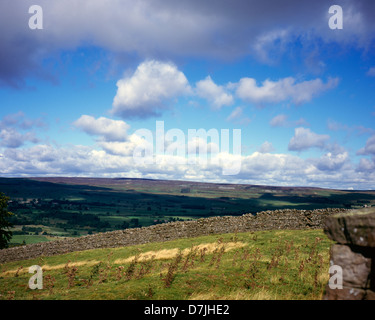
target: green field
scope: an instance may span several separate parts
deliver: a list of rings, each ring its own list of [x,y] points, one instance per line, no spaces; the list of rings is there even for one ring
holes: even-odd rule
[[[202,183],[195,182],[139,179],[73,178],[58,178],[0,178],[0,191],[10,197],[9,210],[15,214],[12,219],[17,237],[11,241],[11,245],[20,244],[18,235],[26,235],[20,242],[32,243],[41,240],[50,240],[60,236],[80,236],[93,233],[145,226],[172,221],[195,219],[204,217],[230,215],[255,214],[260,211],[291,208],[307,210],[332,207],[341,208],[358,208],[375,205],[375,191],[350,191],[313,188],[258,186],[250,185]],[[38,232],[21,232],[20,227],[37,225],[42,229]]]
[[[329,278],[329,248],[332,243],[321,230],[280,230],[249,233],[227,234],[201,237],[111,249],[101,249],[70,253],[62,255],[8,263],[0,265],[0,299],[90,300],[94,299],[111,300],[186,300],[190,299],[209,300],[223,299],[240,300],[320,300]],[[31,290],[28,286],[29,277],[28,268],[33,265],[40,265],[43,270],[43,290]]]
[[[46,242],[51,240],[53,238],[47,238],[46,236],[30,235],[13,235],[12,239],[11,240],[11,244],[23,244],[21,243],[29,244],[33,243]]]

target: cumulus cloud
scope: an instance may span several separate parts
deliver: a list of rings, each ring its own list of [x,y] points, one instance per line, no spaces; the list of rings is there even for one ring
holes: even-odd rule
[[[126,122],[119,120],[114,120],[103,117],[96,119],[94,117],[87,115],[82,115],[79,119],[74,122],[74,125],[90,135],[94,135],[99,136],[106,141],[125,141],[127,138],[127,133],[130,126]]]
[[[97,145],[107,154],[115,156],[133,157],[136,149],[143,150],[149,150],[153,148],[153,141],[146,139],[137,133],[143,130],[138,130],[134,133],[128,134],[130,126],[125,122],[121,120],[114,120],[103,117],[96,119],[94,117],[86,115],[82,115],[79,119],[74,122],[74,125],[90,135],[98,136]]]
[[[219,153],[220,148],[219,147],[215,142],[207,142],[207,140],[200,137],[192,137],[194,138],[189,141],[188,140],[187,149],[188,154],[197,155],[215,154]]]
[[[366,144],[364,148],[362,148],[359,150],[357,152],[358,155],[375,155],[375,135],[372,135],[366,142]]]
[[[211,161],[190,163],[187,157],[176,156],[169,154],[155,154],[151,162],[145,162],[135,161],[131,152],[127,152],[126,145],[120,142],[101,142],[107,146],[101,150],[97,150],[93,147],[70,145],[65,146],[37,145],[29,147],[16,149],[7,148],[1,151],[0,172],[2,176],[28,176],[49,175],[111,177],[131,177],[161,179],[172,179],[217,182],[297,186],[312,186],[336,188],[346,188],[353,187],[359,189],[371,188],[375,177],[374,164],[369,160],[363,159],[357,167],[353,166],[344,151],[340,153],[331,152],[317,159],[303,159],[294,155],[255,152],[249,155],[237,155],[220,152],[214,156],[220,161]],[[236,174],[223,176],[223,167],[228,169],[239,161],[242,169]]]
[[[20,111],[19,112],[12,114],[5,115],[3,118],[0,122],[0,128],[7,127],[14,127],[19,129],[26,130],[34,128],[43,128],[47,127],[47,125],[42,118],[31,119],[26,116],[24,112]]]
[[[371,173],[375,172],[375,159],[370,160],[365,158],[361,158],[359,163],[357,167],[357,171],[362,172],[366,172]]]
[[[90,154],[93,151],[88,147],[76,146],[72,146],[64,148],[55,148],[49,145],[37,145],[29,148],[9,149],[4,150],[3,155],[4,155],[3,160],[0,164],[0,170],[3,175],[12,175],[19,176],[20,174],[25,175],[32,175],[65,174],[72,174],[84,171],[88,172],[92,172],[93,160]]]
[[[113,101],[113,106],[111,113],[125,119],[130,118],[146,118],[159,115],[169,109],[171,101],[182,96],[194,97],[194,95],[206,99],[214,109],[220,109],[224,106],[228,106],[234,104],[234,97],[230,91],[235,91],[235,96],[247,102],[263,105],[270,103],[276,103],[290,100],[296,104],[308,102],[314,97],[327,90],[336,87],[338,79],[330,79],[325,83],[320,79],[298,82],[292,77],[280,79],[276,81],[266,80],[259,87],[254,78],[241,78],[238,83],[229,83],[224,86],[218,85],[208,76],[204,79],[197,82],[193,91],[186,76],[173,63],[150,60],[140,64],[132,75],[125,77],[117,82],[118,89]],[[243,107],[236,107],[226,120],[243,124],[248,124],[252,119],[243,116]],[[279,115],[271,120],[271,126],[301,125],[306,124],[304,118],[293,122],[287,121],[287,115]]]
[[[292,77],[288,77],[274,81],[267,79],[259,86],[254,78],[242,78],[239,82],[236,92],[237,96],[245,101],[259,105],[278,103],[291,100],[295,104],[299,105],[311,101],[312,98],[327,90],[331,89],[337,86],[338,82],[337,78],[329,79],[325,84],[320,78],[301,82],[296,82],[296,79]]]
[[[244,157],[243,162],[242,160],[241,176],[244,179],[248,178],[254,181],[259,181],[258,184],[268,180],[268,184],[278,183],[275,181],[280,178],[279,185],[283,185],[288,180],[295,180],[295,184],[305,174],[308,167],[308,164],[298,157],[292,155],[282,154],[276,154],[255,152],[252,154]]]
[[[274,148],[272,143],[268,141],[265,141],[260,147],[258,150],[258,152],[263,153],[269,153],[274,151],[276,149]]]
[[[113,101],[113,106],[111,113],[125,119],[130,118],[146,118],[160,115],[170,108],[171,101],[175,100],[182,96],[187,96],[193,98],[197,96],[206,99],[214,109],[218,110],[225,106],[233,105],[235,97],[251,103],[262,105],[281,102],[290,100],[296,104],[300,104],[311,101],[314,97],[327,90],[334,88],[338,82],[338,78],[330,79],[325,83],[320,79],[298,82],[293,77],[283,78],[276,81],[266,80],[259,87],[254,78],[241,78],[238,83],[229,83],[224,86],[218,85],[208,76],[204,79],[196,82],[196,86],[193,90],[186,76],[173,63],[149,60],[140,64],[132,75],[125,77],[117,82],[118,89]],[[271,126],[306,125],[306,121],[302,118],[296,121],[287,121],[287,115],[279,115],[271,120]],[[236,107],[226,120],[246,125],[252,120],[243,116],[243,107]],[[235,96],[230,92],[234,91]]]
[[[317,168],[322,171],[334,171],[341,170],[344,164],[345,165],[349,160],[349,156],[348,152],[337,153],[329,152],[320,157],[318,160],[314,160],[316,168]]]
[[[0,122],[0,146],[11,148],[17,148],[23,146],[27,142],[36,143],[40,142],[36,135],[34,131],[35,128],[44,128],[47,126],[41,118],[33,119],[28,118],[23,112],[17,112],[19,113],[9,114],[4,116]]]
[[[157,115],[162,111],[168,108],[168,103],[170,99],[189,93],[191,90],[187,78],[174,64],[152,60],[140,64],[132,76],[123,78],[117,82],[118,89],[115,97],[113,103],[112,113],[125,118],[145,118]]]
[[[28,141],[34,143],[40,142],[38,141],[40,140],[36,138],[35,133],[31,132],[26,132],[28,133],[23,134],[17,131],[13,128],[5,128],[0,130],[0,146],[6,147],[9,148],[17,148],[23,145],[24,145],[24,143]]]
[[[323,135],[312,132],[309,128],[299,127],[295,129],[295,134],[291,139],[288,146],[288,150],[293,151],[299,151],[306,150],[313,147],[322,148],[326,147],[326,142],[330,139],[330,135]]]
[[[216,109],[221,109],[222,106],[228,106],[233,104],[234,100],[232,95],[227,92],[223,86],[218,85],[213,82],[210,76],[208,76],[203,80],[201,80],[196,83],[196,91],[198,95],[203,98],[208,100],[211,105]]]
[[[146,140],[135,134],[129,136],[128,141],[99,141],[98,144],[105,152],[112,155],[129,156],[133,156],[134,152],[137,147],[142,148],[145,150],[153,146]]]

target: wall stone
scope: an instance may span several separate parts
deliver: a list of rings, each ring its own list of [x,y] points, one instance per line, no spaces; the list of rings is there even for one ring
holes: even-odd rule
[[[323,299],[328,300],[375,300],[375,208],[353,211],[332,215],[326,219],[324,230],[328,237],[336,242],[331,248],[330,255],[330,264],[342,267],[342,288],[336,288],[336,285],[327,284]]]
[[[343,276],[344,284],[349,287],[354,288],[359,288],[368,289],[369,287],[368,275],[370,274],[371,270],[371,258],[365,256],[359,252],[353,251],[351,247],[346,245],[336,244],[331,247],[330,256],[331,254],[331,261],[333,265],[343,266]]]
[[[328,209],[304,210],[297,210],[291,209],[267,211],[260,212],[255,215],[251,214],[247,214],[240,216],[227,216],[203,218],[193,221],[173,222],[155,225],[147,227],[119,230],[74,238],[33,244],[0,250],[0,263],[12,261],[33,259],[42,256],[51,256],[70,252],[101,248],[109,248],[156,242],[161,242],[183,238],[188,238],[206,235],[279,229],[323,229],[325,221],[327,217],[336,213],[345,211],[345,209],[330,208]]]

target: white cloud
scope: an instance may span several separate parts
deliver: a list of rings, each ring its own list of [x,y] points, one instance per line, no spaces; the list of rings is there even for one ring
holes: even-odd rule
[[[341,169],[343,165],[345,165],[349,160],[349,156],[348,152],[336,153],[328,152],[319,159],[317,160],[316,161],[315,165],[319,170],[324,171],[336,171]]]
[[[290,121],[288,120],[288,116],[284,114],[279,114],[271,119],[270,124],[273,127],[286,127],[295,126],[308,125],[308,124],[305,119],[301,118],[299,120],[295,121]]]
[[[224,106],[228,106],[233,104],[234,100],[232,95],[227,92],[223,86],[218,85],[213,82],[210,76],[208,76],[203,80],[201,80],[196,83],[196,89],[198,96],[208,100],[211,105],[216,109],[220,109]]]
[[[262,82],[261,86],[258,86],[256,80],[252,78],[243,78],[239,81],[236,92],[237,96],[245,101],[260,105],[278,103],[290,100],[297,105],[309,102],[314,97],[325,91],[333,88],[337,86],[338,82],[338,78],[329,79],[325,84],[320,78],[316,79],[297,83],[293,77],[288,77],[276,81],[272,81],[268,79]]]
[[[307,128],[300,127],[295,129],[295,133],[293,137],[291,139],[288,146],[288,149],[292,151],[299,151],[306,150],[313,147],[322,148],[326,147],[326,141],[330,139],[330,135],[323,135],[317,134],[313,132],[308,128]]]
[[[241,107],[236,107],[226,119],[227,121],[234,122],[238,124],[244,125],[248,125],[252,120],[248,117],[243,114],[243,108]]]
[[[21,146],[26,142],[28,141],[34,143],[35,143],[39,142],[39,138],[38,140],[33,132],[28,132],[24,134],[21,133],[17,131],[13,128],[5,128],[0,130],[0,146],[1,146],[9,148],[17,148]]]
[[[288,117],[284,114],[280,114],[271,119],[270,124],[273,127],[282,127],[287,125],[287,119]]]
[[[176,68],[175,64],[152,60],[141,63],[131,77],[125,77],[117,82],[118,89],[115,97],[113,103],[112,113],[125,118],[132,117],[145,118],[151,116],[157,115],[162,111],[169,109],[167,104],[170,99],[192,92],[187,79],[183,73]]]
[[[37,137],[35,132],[30,130],[36,128],[44,128],[47,126],[41,118],[35,119],[31,119],[27,118],[23,112],[17,112],[19,113],[5,115],[0,122],[0,146],[11,148],[17,148],[23,146],[26,142],[37,143],[40,141]]]
[[[286,45],[290,40],[291,35],[289,30],[285,29],[273,29],[275,30],[268,31],[259,35],[254,41],[252,48],[254,50],[256,57],[265,63],[271,64],[274,62],[274,58],[270,57],[272,52],[277,51],[278,53],[277,57],[281,57],[280,53],[284,51]]]
[[[375,155],[375,135],[372,135],[366,142],[366,143],[365,147],[358,150],[357,154],[360,155]]]
[[[39,128],[43,128],[47,127],[46,123],[44,122],[42,118],[32,119],[29,118],[21,111],[18,112],[13,114],[9,114],[3,117],[2,121],[0,123],[0,128],[9,127],[14,127],[23,130],[28,130],[36,127]]]
[[[294,182],[298,184],[300,179],[304,176],[306,177],[307,170],[310,166],[305,161],[298,157],[285,154],[276,154],[255,152],[252,154],[245,157],[242,161],[241,177],[244,179],[250,179],[253,181],[259,181],[256,183],[261,184],[268,180],[268,184],[273,184],[284,185],[293,180]]]
[[[133,134],[128,137],[128,141],[123,142],[117,141],[99,141],[98,144],[105,152],[112,155],[129,156],[133,156],[135,148],[139,147],[140,148],[146,149],[152,147],[148,141],[139,136],[135,134]]]
[[[268,141],[265,141],[260,147],[258,150],[258,152],[263,153],[269,153],[274,151],[276,149],[274,148],[272,143]]]
[[[246,156],[235,155],[221,152],[215,155],[220,161],[189,163],[187,157],[178,157],[168,154],[156,154],[152,163],[143,163],[134,160],[132,153],[123,148],[125,145],[119,142],[103,142],[108,148],[99,151],[92,147],[70,145],[62,147],[54,147],[50,145],[38,145],[26,148],[1,150],[0,172],[2,176],[28,176],[49,175],[111,177],[128,177],[189,180],[212,182],[242,183],[287,186],[312,186],[338,188],[372,189],[375,178],[374,164],[366,159],[361,160],[360,165],[355,168],[351,163],[346,152],[338,153],[331,152],[317,159],[303,159],[297,156],[286,154],[277,154],[256,152]],[[223,176],[222,172],[223,168],[229,168],[239,160],[241,164],[241,172],[235,175]]]
[[[74,125],[90,135],[96,135],[102,138],[106,141],[125,141],[127,138],[127,132],[130,127],[126,122],[119,120],[114,120],[103,117],[96,119],[94,117],[87,115],[82,115],[79,119],[74,122]]]
[[[235,96],[245,101],[261,105],[286,101],[290,100],[297,105],[311,101],[314,97],[327,90],[335,87],[338,83],[338,78],[330,79],[325,83],[320,79],[298,82],[292,77],[280,79],[276,81],[266,80],[259,87],[254,78],[243,78],[237,83],[229,83],[224,86],[218,85],[208,76],[204,79],[197,82],[194,90],[190,87],[188,79],[174,64],[152,60],[141,63],[132,75],[119,80],[117,84],[118,89],[113,101],[113,106],[111,113],[124,118],[145,118],[159,115],[164,111],[170,108],[171,101],[182,96],[196,96],[206,99],[213,108],[217,110],[233,104],[235,99],[230,91],[235,91]],[[243,108],[238,106],[226,120],[235,121],[241,124],[247,124],[252,120],[247,117],[242,117]],[[286,125],[286,115],[280,115],[271,121],[272,126]],[[288,125],[299,125],[306,124],[304,118],[294,122],[288,122]]]
[[[357,171],[362,172],[366,172],[371,173],[375,172],[375,159],[370,160],[365,158],[361,158],[359,164],[357,168]]]
[[[192,140],[188,141],[187,148],[187,152],[190,154],[203,155],[211,153],[216,154],[218,154],[220,150],[218,145],[214,142],[208,142],[204,139],[200,137],[193,137]]]

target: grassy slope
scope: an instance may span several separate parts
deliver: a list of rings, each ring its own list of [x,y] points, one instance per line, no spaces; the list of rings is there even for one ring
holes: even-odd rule
[[[158,300],[181,299],[288,299],[320,299],[329,277],[329,249],[331,242],[321,230],[276,230],[251,233],[230,234],[209,236],[111,249],[99,249],[9,263],[0,265],[0,299],[119,299],[153,299]],[[30,275],[27,268],[36,264],[43,267],[43,278],[44,290],[32,290],[27,287]]]

